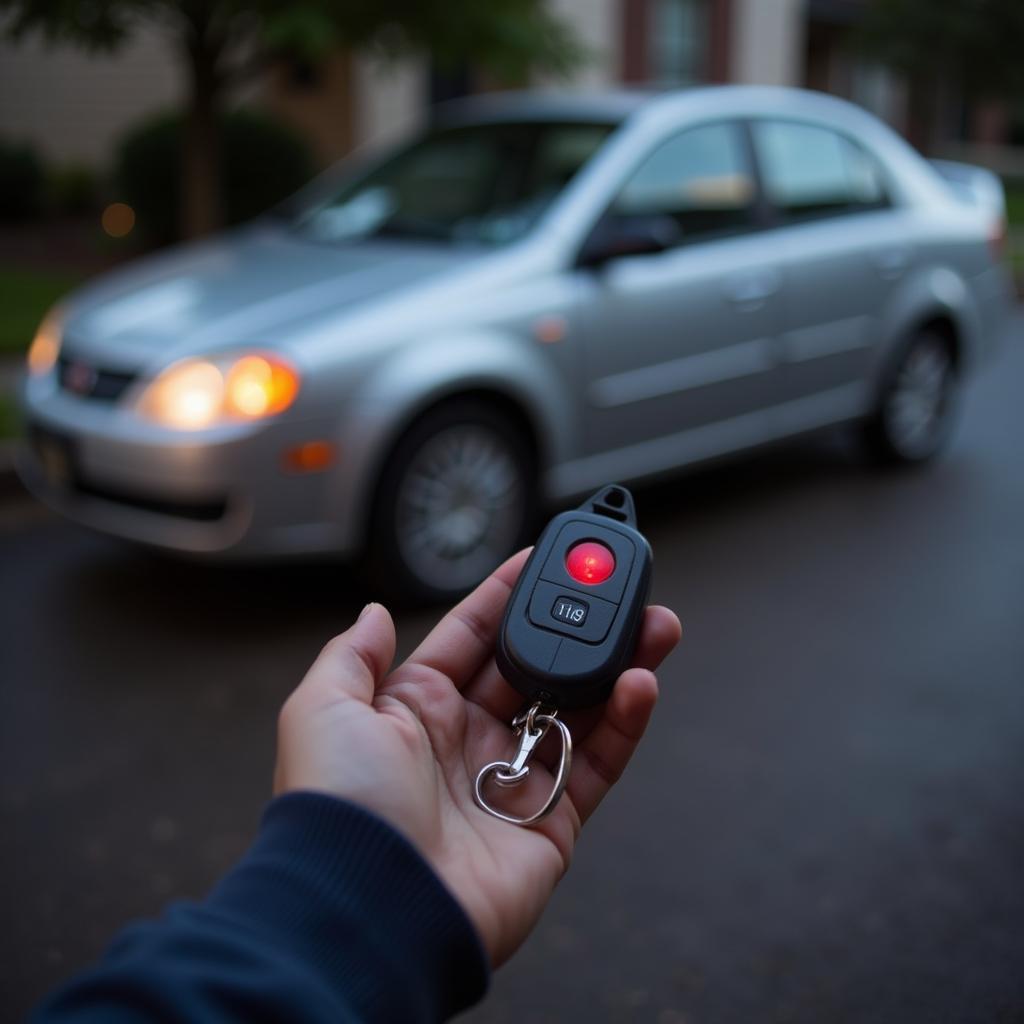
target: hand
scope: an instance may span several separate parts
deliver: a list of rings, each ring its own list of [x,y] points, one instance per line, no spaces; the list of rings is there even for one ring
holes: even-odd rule
[[[413,842],[468,913],[496,967],[511,955],[535,925],[557,882],[567,869],[581,827],[623,771],[643,733],[657,697],[655,670],[680,639],[680,622],[669,609],[653,606],[646,610],[633,667],[621,675],[606,706],[566,718],[574,738],[574,759],[566,792],[553,813],[538,826],[526,829],[497,820],[477,807],[472,796],[475,774],[486,762],[509,758],[516,745],[508,724],[524,700],[499,674],[492,654],[505,604],[529,552],[524,551],[509,560],[443,619],[404,664],[389,674],[396,643],[393,621],[382,605],[369,604],[349,630],[330,641],[281,711],[274,791],[316,790],[356,802],[380,815]],[[523,786],[499,791],[492,799],[514,814],[530,814],[544,801],[554,779],[536,756]]]

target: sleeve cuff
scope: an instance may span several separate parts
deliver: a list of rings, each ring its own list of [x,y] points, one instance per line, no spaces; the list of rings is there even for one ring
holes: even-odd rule
[[[427,1021],[448,1018],[482,998],[489,980],[489,960],[467,915],[412,844],[395,829],[368,810],[324,794],[301,792],[280,796],[267,807],[258,838],[238,866],[216,887],[205,904],[210,910],[236,921],[279,949],[283,957],[291,955],[313,968],[330,987],[342,994],[354,1011],[369,1020]]]

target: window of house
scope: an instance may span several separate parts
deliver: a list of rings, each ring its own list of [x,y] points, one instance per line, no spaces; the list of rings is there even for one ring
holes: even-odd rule
[[[707,76],[708,34],[706,0],[654,0],[651,11],[649,48],[652,80],[667,85],[687,85],[703,81]]]

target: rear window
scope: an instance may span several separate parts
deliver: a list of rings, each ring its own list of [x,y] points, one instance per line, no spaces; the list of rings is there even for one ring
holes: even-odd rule
[[[820,126],[782,121],[757,121],[752,126],[767,199],[790,221],[814,219],[882,208],[889,205],[882,170],[877,160],[860,146],[842,134]]]

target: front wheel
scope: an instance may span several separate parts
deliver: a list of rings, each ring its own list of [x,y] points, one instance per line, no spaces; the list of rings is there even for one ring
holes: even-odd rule
[[[455,400],[422,416],[398,442],[382,472],[371,527],[371,557],[374,576],[389,592],[419,600],[448,601],[470,589],[527,540],[536,500],[536,467],[531,445],[522,428],[510,417],[477,399]]]
[[[894,366],[883,388],[876,411],[866,423],[866,438],[870,452],[882,462],[899,464],[916,464],[926,462],[941,451],[950,437],[959,403],[959,379],[950,345],[942,335],[925,329],[913,337]]]

